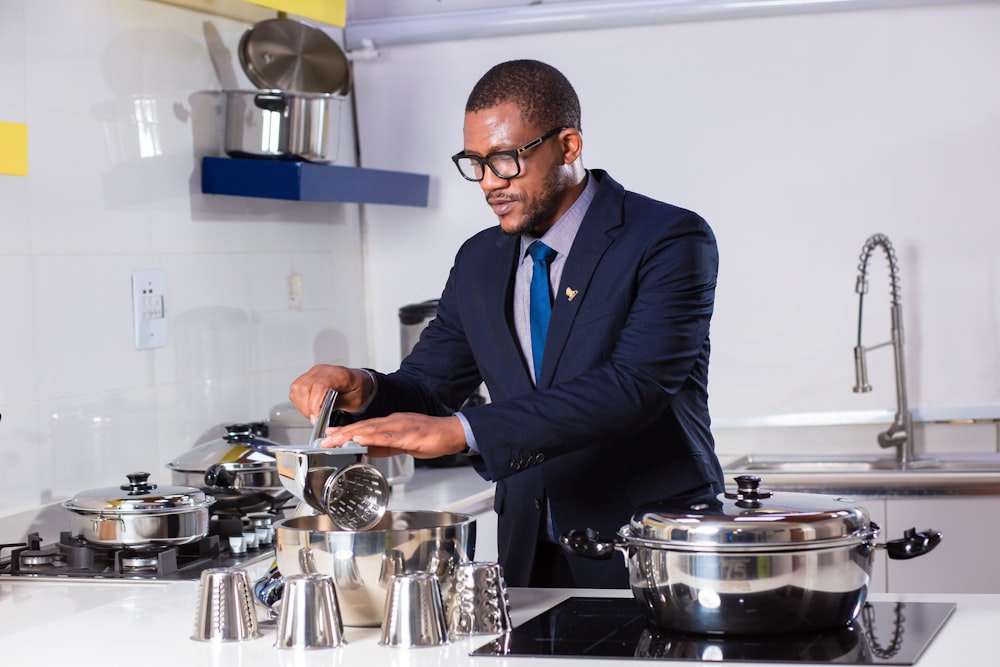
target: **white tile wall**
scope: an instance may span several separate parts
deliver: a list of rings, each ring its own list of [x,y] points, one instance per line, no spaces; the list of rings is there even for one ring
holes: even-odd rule
[[[29,124],[29,176],[0,176],[0,453],[6,471],[0,489],[0,537],[9,537],[4,521],[80,491],[123,483],[127,472],[147,469],[156,481],[170,482],[166,463],[224,423],[265,418],[271,406],[286,400],[289,382],[317,361],[369,364],[360,218],[357,206],[201,195],[199,158],[221,153],[221,81],[250,88],[235,56],[237,43],[247,24],[145,0],[0,0],[0,77],[6,88],[0,99],[0,120]],[[162,268],[167,282],[168,345],[147,352],[133,349],[130,274],[141,268]],[[289,308],[286,276],[294,271],[302,277],[303,308]],[[350,123],[345,123],[341,162],[350,164],[354,153]]]

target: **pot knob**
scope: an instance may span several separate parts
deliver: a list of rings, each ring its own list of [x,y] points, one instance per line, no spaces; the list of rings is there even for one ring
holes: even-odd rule
[[[737,492],[725,492],[725,497],[729,499],[735,499],[737,507],[746,508],[757,508],[761,506],[760,500],[769,498],[774,494],[769,490],[759,488],[761,478],[754,475],[741,475],[734,478],[737,483]]]
[[[207,486],[212,487],[228,488],[233,486],[236,478],[234,473],[221,464],[216,463],[209,466],[204,473],[204,481]]]
[[[140,495],[148,493],[158,485],[149,483],[148,480],[150,473],[146,472],[136,472],[126,475],[129,480],[129,485],[122,485],[118,488],[128,492],[128,495]]]

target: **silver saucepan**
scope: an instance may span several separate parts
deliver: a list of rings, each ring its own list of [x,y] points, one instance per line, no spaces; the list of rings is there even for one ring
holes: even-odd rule
[[[71,530],[73,535],[93,544],[107,546],[146,546],[152,544],[183,544],[201,539],[209,532],[209,508],[216,499],[196,488],[175,486],[159,486],[148,482],[149,473],[137,472],[127,475],[130,484],[81,492],[61,505],[71,512]]]
[[[901,539],[877,546],[878,526],[870,520],[867,510],[852,499],[805,493],[772,492],[759,488],[759,476],[737,476],[737,490],[677,505],[673,503],[647,506],[635,512],[629,523],[621,527],[616,540],[603,541],[591,529],[573,531],[560,538],[566,551],[593,558],[611,558],[616,550],[624,553],[632,592],[653,628],[682,632],[754,635],[829,629],[847,624],[857,616],[866,600],[875,548],[886,547],[889,558],[904,559],[926,554],[941,541],[941,533],[932,529],[919,533],[910,528]]]

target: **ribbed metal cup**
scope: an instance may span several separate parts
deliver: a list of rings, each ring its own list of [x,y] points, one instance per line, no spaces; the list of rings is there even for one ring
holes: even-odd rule
[[[310,573],[292,575],[286,578],[277,625],[275,647],[285,649],[308,649],[335,648],[345,644],[342,620],[332,577],[326,574]]]
[[[501,565],[495,562],[471,562],[457,565],[452,572],[450,591],[446,606],[449,633],[453,635],[498,634],[508,631],[511,627],[509,598]]]
[[[241,641],[261,637],[248,573],[242,569],[232,568],[212,568],[202,572],[200,579],[200,586],[194,632],[191,638],[198,641]]]
[[[382,627],[381,645],[392,647],[413,647],[436,646],[448,644],[449,640],[439,582],[435,575],[427,573],[394,574],[390,581]]]

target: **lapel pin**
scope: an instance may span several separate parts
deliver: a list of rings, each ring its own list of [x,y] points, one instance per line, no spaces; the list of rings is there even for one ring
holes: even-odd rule
[[[565,295],[570,303],[576,297],[579,292],[578,290],[574,290],[568,287],[567,287],[565,291]]]

